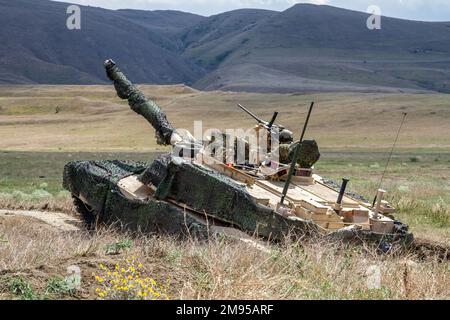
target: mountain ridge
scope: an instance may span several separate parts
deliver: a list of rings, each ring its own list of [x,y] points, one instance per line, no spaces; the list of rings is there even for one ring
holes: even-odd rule
[[[369,30],[366,26],[368,14],[324,5],[298,4],[282,12],[257,9],[240,9],[207,17],[173,10],[144,11],[127,9],[113,10],[82,6],[82,30],[69,31],[65,26],[67,3],[44,0],[35,1],[27,0],[0,0],[0,10],[6,13],[0,24],[0,84],[107,84],[101,62],[105,59],[114,58],[135,83],[164,84],[182,83],[204,90],[245,90],[268,92],[348,91],[353,86],[355,91],[430,91],[450,92],[450,22],[422,22],[382,17],[382,30]]]

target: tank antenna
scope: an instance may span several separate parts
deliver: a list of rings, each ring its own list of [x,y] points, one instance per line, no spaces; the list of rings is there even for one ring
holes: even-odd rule
[[[391,161],[393,156],[394,151],[398,141],[408,113],[403,113],[403,117],[398,132],[388,159],[385,169],[382,176],[377,190],[380,190],[384,181],[385,177],[389,167]],[[373,201],[373,206],[375,206],[377,200],[378,194]]]
[[[294,173],[298,159],[300,155],[300,151],[301,147],[308,125],[314,106],[314,102],[312,102],[304,125],[300,140],[295,150],[292,163],[290,169],[288,176],[282,195],[280,203],[280,205],[283,205],[288,192],[290,183],[291,183],[292,177]]]

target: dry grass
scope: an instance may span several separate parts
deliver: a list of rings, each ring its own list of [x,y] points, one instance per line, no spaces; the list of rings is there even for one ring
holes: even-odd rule
[[[18,201],[8,195],[6,196],[0,196],[0,208],[4,209],[19,210],[34,210],[54,212],[62,212],[74,215],[78,215],[77,214],[74,207],[72,198],[68,196],[60,197],[52,197],[34,201],[26,200]]]
[[[351,93],[329,94],[265,94],[222,92],[200,92],[181,86],[142,86],[143,91],[158,102],[167,113],[169,120],[178,128],[192,129],[195,120],[203,120],[205,128],[249,128],[255,125],[254,121],[235,106],[239,102],[247,106],[263,118],[270,119],[274,111],[280,111],[279,122],[292,129],[298,136],[309,103],[314,100],[318,103],[307,136],[316,138],[323,149],[386,149],[390,147],[401,119],[402,112],[409,112],[409,116],[399,143],[399,149],[427,148],[440,150],[450,147],[448,136],[450,136],[448,96],[438,94],[355,94]],[[0,87],[0,150],[31,151],[146,151],[158,149],[151,129],[146,121],[131,111],[125,102],[118,99],[112,86],[39,86],[19,87]],[[55,114],[57,106],[61,112]]]
[[[269,252],[261,251],[247,244],[227,239],[214,239],[201,243],[194,240],[182,242],[166,237],[136,237],[112,230],[105,230],[92,234],[84,232],[72,233],[60,233],[36,222],[32,223],[18,218],[1,219],[0,234],[3,240],[0,246],[0,284],[4,298],[21,298],[9,292],[11,281],[19,276],[31,285],[35,298],[51,298],[42,295],[49,280],[65,276],[67,267],[77,264],[82,270],[82,288],[73,295],[66,294],[63,298],[96,298],[94,276],[100,272],[99,265],[111,266],[134,254],[144,266],[143,274],[164,283],[170,278],[169,293],[172,299],[450,299],[450,278],[449,265],[431,257],[426,261],[420,261],[413,254],[400,256],[380,256],[370,249],[358,247],[348,247],[321,241],[295,242],[288,240],[279,245],[271,245]],[[374,265],[381,268],[381,288],[369,290],[367,284],[367,269]],[[107,247],[125,239],[130,239],[130,248],[124,250],[118,255],[107,254]]]

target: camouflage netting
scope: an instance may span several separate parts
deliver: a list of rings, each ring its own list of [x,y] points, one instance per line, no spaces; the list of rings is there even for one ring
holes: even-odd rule
[[[187,205],[195,210],[208,215],[221,221],[226,222],[248,232],[254,232],[261,236],[268,238],[279,238],[286,234],[293,228],[302,233],[308,231],[313,226],[301,220],[289,220],[282,217],[269,208],[256,203],[242,185],[238,184],[233,180],[215,171],[178,158],[165,155],[156,160],[139,178],[143,183],[157,185],[156,197],[161,200],[170,198]]]
[[[299,160],[297,162],[301,168],[312,168],[319,160],[321,156],[317,142],[313,140],[306,140],[301,143]],[[292,163],[294,157],[295,149],[298,145],[299,141],[289,146],[289,163]]]
[[[167,173],[167,168],[171,160],[172,156],[171,154],[164,154],[155,159],[154,162],[140,175],[139,179],[143,184],[149,185],[151,184],[158,187],[165,177]]]
[[[185,213],[177,207],[163,201],[154,200],[148,201],[132,201],[123,196],[115,184],[122,179],[128,176],[141,173],[147,168],[148,164],[123,161],[84,161],[82,162],[74,162],[67,164],[64,170],[64,188],[68,190],[77,198],[88,204],[90,210],[95,217],[91,220],[98,220],[105,223],[119,223],[128,229],[154,233],[165,233],[176,236],[182,236],[193,235],[200,238],[207,238],[207,228]]]
[[[168,121],[166,116],[155,102],[151,100],[147,100],[143,93],[134,86],[119,69],[112,60],[108,60],[104,63],[108,78],[114,82],[114,86],[118,95],[122,99],[127,99],[132,110],[141,115],[155,128],[159,144],[170,145],[172,135],[175,130]]]
[[[73,162],[66,165],[64,173],[64,187],[76,197],[81,199],[91,207],[100,220],[107,223],[119,221],[133,230],[139,229],[147,231],[161,231],[173,234],[195,234],[204,235],[207,228],[189,216],[176,206],[163,200],[172,199],[185,204],[201,213],[207,213],[211,217],[230,224],[243,230],[254,233],[267,238],[281,238],[292,229],[302,234],[315,229],[313,225],[302,220],[293,220],[285,219],[268,208],[257,204],[250,196],[243,187],[231,179],[206,168],[192,164],[179,158],[173,158],[169,155],[163,155],[150,166],[145,164],[119,161],[107,161]],[[120,192],[116,185],[120,180],[134,174],[141,174],[140,178],[143,182],[157,186],[156,198],[148,201],[132,201],[125,198]]]

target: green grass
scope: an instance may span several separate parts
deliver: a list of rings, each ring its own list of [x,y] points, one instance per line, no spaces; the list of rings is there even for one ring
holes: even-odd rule
[[[418,270],[410,270],[408,284],[404,286],[405,257],[380,257],[355,248],[341,250],[322,243],[288,243],[272,247],[268,254],[247,245],[218,239],[207,243],[181,242],[161,237],[129,238],[122,233],[112,232],[60,234],[55,231],[45,231],[40,224],[6,217],[0,225],[0,253],[6,273],[0,281],[0,293],[15,299],[49,299],[63,297],[74,298],[61,276],[69,265],[80,265],[83,269],[82,295],[95,298],[92,273],[99,262],[106,264],[133,254],[140,256],[154,278],[165,280],[169,274],[174,281],[171,285],[173,298],[240,299],[270,298],[367,299],[448,298],[448,263],[418,261]],[[446,242],[450,239],[450,135],[448,99],[447,95],[361,94],[272,94],[197,92],[180,87],[143,86],[145,93],[159,103],[175,126],[192,130],[193,121],[203,119],[205,128],[251,128],[255,123],[234,106],[239,101],[263,118],[269,119],[275,110],[280,111],[279,122],[299,133],[310,101],[318,102],[306,137],[317,139],[323,153],[322,159],[316,166],[316,173],[339,182],[342,177],[349,177],[351,190],[372,200],[376,192],[403,112],[410,112],[382,187],[388,191],[387,197],[398,209],[397,219],[407,223],[417,237]],[[159,152],[153,137],[154,131],[145,120],[131,112],[125,102],[118,99],[111,86],[17,86],[0,88],[0,151],[0,168],[0,208],[73,212],[70,194],[62,189],[63,166],[69,161],[111,159],[152,161]],[[382,287],[378,290],[367,290],[363,273],[367,265],[377,264],[383,267]],[[23,270],[24,277],[18,279],[18,270]],[[62,107],[59,114],[54,113],[56,106]],[[43,263],[50,268],[40,269]]]
[[[33,300],[56,299],[65,298],[70,296],[74,296],[75,291],[71,289],[67,281],[63,278],[59,276],[53,276],[48,279],[47,280],[40,290],[36,290],[30,280],[22,276],[11,276],[6,282],[6,286],[1,291],[6,292],[16,299],[23,300]]]
[[[387,198],[398,210],[396,217],[408,224],[414,229],[425,234],[429,233],[442,238],[450,238],[450,153],[427,153],[416,151],[409,153],[399,153],[395,154],[389,166],[381,187],[388,191]],[[374,199],[387,163],[388,153],[378,152],[351,152],[349,153],[333,153],[325,154],[322,159],[316,166],[317,173],[339,182],[343,176],[351,178],[349,189],[364,196],[370,201]]]
[[[121,253],[121,252],[132,248],[133,243],[132,242],[130,239],[124,239],[122,240],[121,240],[111,244],[108,244],[105,249],[106,249],[106,254],[113,254],[117,255]]]
[[[57,276],[54,276],[47,281],[45,288],[45,293],[44,291],[45,296],[56,297],[56,298],[61,297],[72,294],[73,290],[69,286],[67,281],[61,277]]]
[[[37,294],[36,295],[30,283],[24,278],[20,276],[16,277],[14,277],[10,279],[9,283],[9,287],[10,293],[18,297],[19,299],[24,300],[35,300],[39,299],[39,298]]]
[[[57,196],[63,190],[62,185],[62,175],[65,164],[71,161],[88,160],[114,159],[144,161],[150,162],[155,158],[155,154],[151,153],[122,153],[118,154],[110,153],[59,153],[37,152],[0,152],[0,193],[6,193],[11,194],[19,192],[27,194],[32,194],[37,191],[45,191],[49,193],[53,196]],[[40,194],[45,196],[45,193]]]

